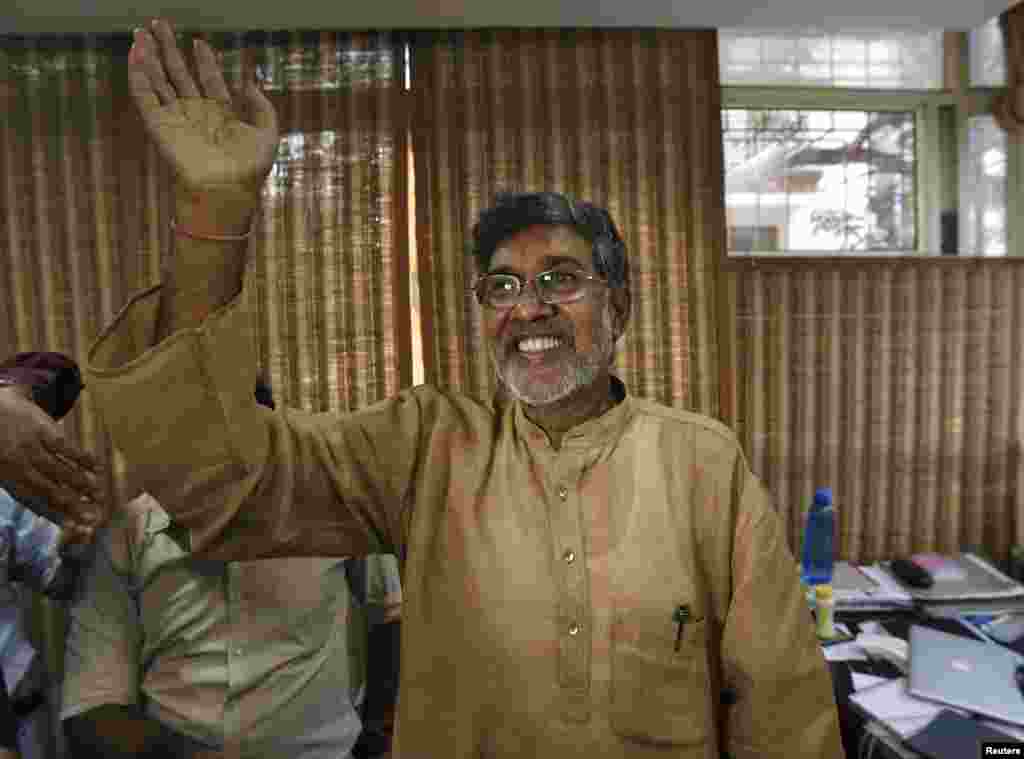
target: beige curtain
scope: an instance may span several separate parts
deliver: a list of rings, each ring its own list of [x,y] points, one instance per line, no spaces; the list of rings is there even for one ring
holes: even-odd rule
[[[633,393],[674,405],[718,414],[718,375],[714,310],[717,268],[723,245],[722,166],[716,38],[714,31],[502,31],[421,33],[413,37],[413,139],[416,158],[417,242],[426,380],[484,398],[493,392],[493,379],[481,338],[479,308],[467,291],[476,271],[466,254],[472,223],[499,191],[555,190],[609,207],[630,250],[634,306],[625,347],[619,354],[619,370]]]
[[[258,317],[259,362],[270,377],[278,403],[318,410],[363,406],[411,385],[407,228],[407,119],[403,110],[404,46],[390,35],[319,33],[220,35],[210,41],[223,51],[230,76],[239,76],[243,65],[256,66],[281,115],[282,151],[267,185],[253,245],[249,279]],[[0,357],[27,350],[56,350],[83,361],[88,344],[131,295],[158,280],[162,253],[169,247],[170,179],[141,130],[141,123],[126,90],[127,36],[0,39]],[[109,445],[87,391],[64,423],[68,437],[111,461]],[[37,616],[52,664],[60,671],[64,623],[59,615],[47,611]]]

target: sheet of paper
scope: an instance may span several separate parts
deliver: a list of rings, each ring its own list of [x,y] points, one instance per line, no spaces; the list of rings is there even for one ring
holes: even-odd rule
[[[823,647],[823,650],[826,660],[831,662],[856,660],[863,661],[868,659],[861,647],[853,641],[844,643],[840,643],[829,646]]]
[[[869,688],[882,685],[890,681],[890,678],[881,677],[855,672],[851,672],[852,682],[854,691],[860,691]]]
[[[908,694],[906,688],[906,678],[898,678],[888,683],[853,693],[850,697],[851,703],[904,738],[921,729],[943,709],[950,707],[917,698]]]

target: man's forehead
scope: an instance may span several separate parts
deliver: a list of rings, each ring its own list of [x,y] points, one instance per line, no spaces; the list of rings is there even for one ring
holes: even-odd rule
[[[491,263],[491,270],[508,268],[545,267],[567,262],[575,262],[585,267],[591,262],[591,247],[587,240],[570,227],[551,225],[533,225],[506,239],[496,248]]]

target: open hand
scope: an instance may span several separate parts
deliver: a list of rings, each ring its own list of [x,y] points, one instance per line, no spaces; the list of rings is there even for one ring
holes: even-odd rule
[[[107,520],[106,504],[95,458],[67,440],[58,424],[16,387],[2,387],[0,391],[0,485],[26,507],[53,521],[69,520],[85,527],[93,527]]]
[[[194,198],[240,195],[250,206],[244,209],[246,217],[258,199],[260,190],[274,160],[278,144],[278,129],[275,111],[250,75],[234,99],[229,91],[213,51],[205,41],[195,38],[194,59],[198,82],[192,76],[169,23],[158,19],[151,24],[152,31],[136,30],[129,58],[129,86],[149,135],[153,138],[161,155],[172,167],[181,192]]]

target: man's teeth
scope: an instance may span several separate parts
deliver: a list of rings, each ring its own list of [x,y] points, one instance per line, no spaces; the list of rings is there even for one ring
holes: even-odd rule
[[[539,352],[552,349],[561,344],[561,340],[553,337],[533,337],[518,341],[517,347],[520,352],[528,353]]]

